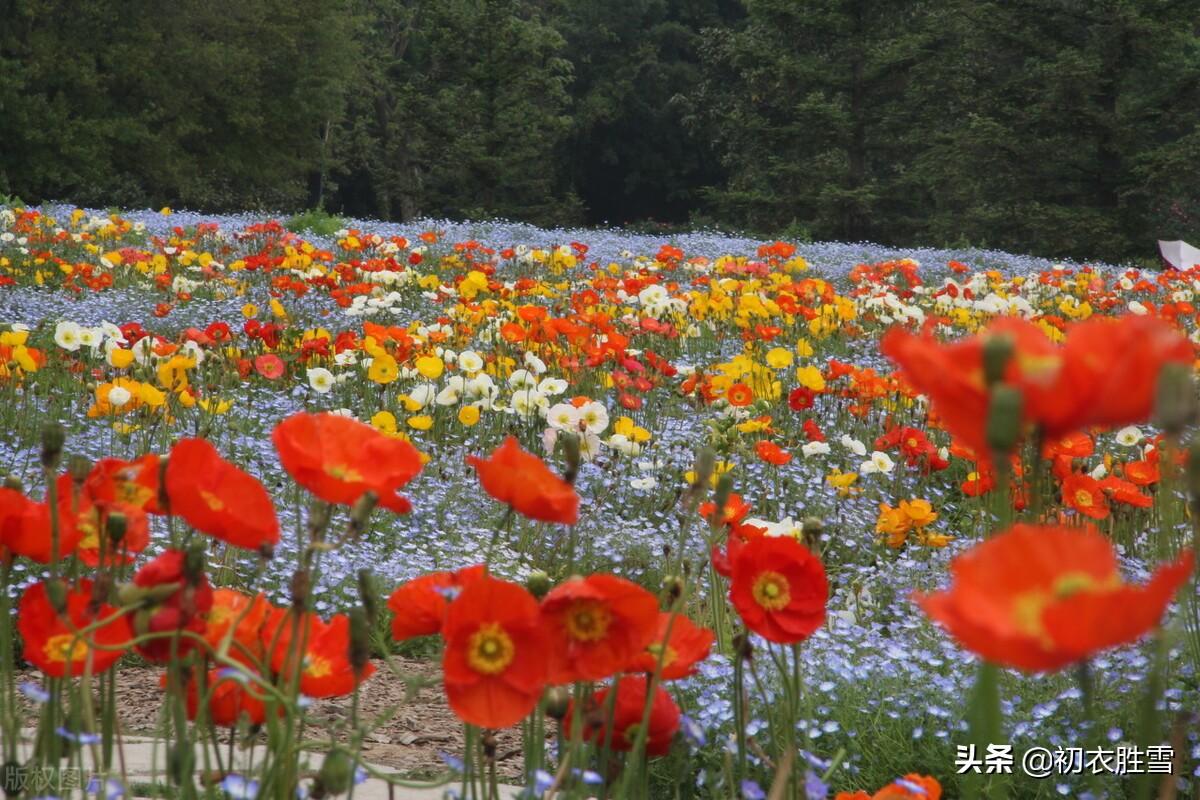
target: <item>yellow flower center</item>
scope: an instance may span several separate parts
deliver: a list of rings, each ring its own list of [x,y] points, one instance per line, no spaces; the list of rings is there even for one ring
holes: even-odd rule
[[[222,500],[213,494],[205,490],[201,489],[199,493],[201,497],[211,510],[216,511],[220,511],[224,509],[225,505]]]
[[[350,482],[360,482],[364,479],[361,473],[346,465],[335,465],[326,465],[325,470],[326,474],[338,480]]]
[[[1093,501],[1091,493],[1083,489],[1080,489],[1076,491],[1074,496],[1076,504],[1083,507],[1089,507],[1093,505]]]
[[[575,640],[584,641],[596,641],[604,638],[611,622],[611,613],[600,603],[593,601],[582,601],[574,604],[567,614],[565,623],[568,634]]]
[[[467,658],[469,666],[478,673],[489,675],[495,675],[504,671],[514,659],[515,647],[510,637],[497,622],[484,623],[469,639],[467,651]]]
[[[675,649],[669,646],[665,646],[660,643],[652,643],[645,649],[656,659],[661,658],[661,667],[665,669],[677,660],[677,653]]]
[[[88,649],[84,640],[70,633],[62,633],[49,637],[42,650],[50,660],[60,662],[75,662],[83,660],[86,656]]]
[[[764,571],[756,579],[752,588],[752,595],[756,603],[770,611],[777,611],[787,606],[790,601],[789,585],[786,578],[777,572],[769,571]]]
[[[328,676],[332,673],[332,667],[328,659],[320,656],[310,655],[306,656],[304,669],[306,676],[313,678],[320,678]]]

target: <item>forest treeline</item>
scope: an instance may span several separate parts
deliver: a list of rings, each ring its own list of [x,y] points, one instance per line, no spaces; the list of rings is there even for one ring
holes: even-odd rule
[[[1153,239],[1197,236],[1200,218],[1200,0],[171,0],[0,0],[0,192],[30,201],[64,200],[101,206],[177,206],[207,210],[324,208],[332,212],[386,219],[502,217],[542,224],[706,224],[768,236],[997,247],[1050,255],[1116,259],[1151,253]]]

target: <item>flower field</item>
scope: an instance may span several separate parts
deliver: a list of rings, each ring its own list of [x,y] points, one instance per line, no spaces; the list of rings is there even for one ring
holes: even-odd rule
[[[59,208],[0,208],[0,692],[0,759],[14,796],[16,767],[99,766],[98,793],[133,796],[122,775],[115,672],[150,666],[161,676],[162,797],[316,798],[347,793],[373,770],[360,747],[385,719],[360,712],[359,699],[380,683],[404,681],[391,656],[440,663],[438,690],[463,726],[437,775],[412,776],[462,797],[493,797],[499,770],[537,797],[860,798],[1200,797],[1200,608],[1193,554],[1200,497],[1200,446],[1195,445],[1199,269],[1150,273],[977,251],[891,251],[871,245],[795,245],[696,232],[676,239],[502,225],[357,223],[328,237],[292,232],[271,219],[144,211],[123,215]],[[310,720],[313,699],[344,698],[345,715]],[[509,729],[521,751],[498,767],[496,731]],[[1038,747],[1053,759],[1039,775],[1022,757]],[[266,742],[268,756],[250,762],[235,744]]]

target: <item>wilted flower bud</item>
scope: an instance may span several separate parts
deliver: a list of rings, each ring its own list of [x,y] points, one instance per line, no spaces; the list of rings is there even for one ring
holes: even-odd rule
[[[533,596],[540,600],[549,592],[552,587],[552,581],[549,575],[545,572],[541,570],[536,570],[531,572],[526,581],[526,587]]]
[[[41,460],[44,467],[53,468],[57,467],[65,441],[65,430],[62,425],[56,422],[51,422],[43,428],[41,440],[42,447]]]
[[[303,569],[297,569],[292,577],[290,588],[292,605],[298,611],[302,612],[306,609],[311,585],[311,580],[309,572]]]
[[[562,720],[566,715],[570,706],[570,694],[563,686],[555,686],[547,689],[544,695],[545,714],[553,719]]]
[[[1012,452],[1020,437],[1021,431],[1022,396],[1019,390],[1005,384],[999,384],[993,388],[990,396],[986,429],[986,437],[989,446],[995,454],[1005,456]]]
[[[1015,346],[1012,337],[1006,334],[988,335],[983,346],[983,361],[985,384],[991,387],[1003,380],[1005,371],[1014,351]]]
[[[748,636],[743,633],[734,636],[732,642],[736,657],[742,660],[750,661],[753,654],[753,647]]]
[[[360,676],[368,663],[370,655],[370,644],[371,626],[364,609],[360,607],[350,609],[348,614],[349,622],[349,636],[348,659],[356,674]]]
[[[86,479],[91,469],[91,464],[86,457],[75,455],[70,457],[68,464],[68,471],[76,485],[81,485]]]
[[[1162,428],[1168,435],[1178,436],[1187,425],[1195,420],[1197,409],[1194,382],[1189,364],[1167,363],[1159,374],[1155,399],[1154,422]]]
[[[672,603],[682,595],[685,584],[683,578],[675,575],[665,576],[662,583],[663,591]]]
[[[203,579],[206,563],[206,547],[204,541],[194,541],[186,552],[183,567],[183,574],[188,584],[196,585]]]

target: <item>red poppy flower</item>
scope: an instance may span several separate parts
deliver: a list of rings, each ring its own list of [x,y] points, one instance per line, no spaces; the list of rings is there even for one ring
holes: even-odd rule
[[[573,578],[553,588],[542,601],[543,622],[551,642],[546,658],[548,662],[548,680],[553,683],[568,683],[578,680],[597,680],[616,674],[651,642],[657,625],[658,603],[654,595],[630,581],[610,575],[598,574],[583,578]]]
[[[738,493],[734,492],[729,495],[722,510],[720,521],[724,524],[731,526],[739,524],[752,510],[752,506],[744,501]],[[709,501],[698,506],[698,514],[705,519],[709,519],[716,509],[715,502]]]
[[[767,532],[765,528],[745,523],[739,523],[729,526],[724,550],[715,544],[711,552],[711,558],[714,569],[725,578],[732,578],[733,570],[733,565],[741,548],[747,541],[765,536]]]
[[[253,361],[254,368],[261,376],[269,380],[275,380],[281,377],[285,373],[286,366],[283,360],[278,356],[274,354],[264,354],[256,357]]]
[[[584,738],[600,746],[607,741],[615,751],[630,751],[636,745],[646,705],[648,685],[647,676],[623,676],[614,687],[606,687],[593,694],[584,721]],[[656,686],[651,706],[645,742],[647,756],[662,756],[668,752],[680,724],[680,710],[671,696],[660,686]],[[563,721],[564,730],[570,730],[574,708]],[[611,732],[607,712],[612,703]],[[609,695],[616,690],[616,699],[610,700]]]
[[[499,501],[507,504],[526,517],[540,521],[573,524],[578,520],[579,497],[572,486],[553,473],[541,459],[523,450],[512,435],[485,460],[473,455],[467,457],[467,463],[475,467],[482,486],[486,492]]]
[[[337,697],[352,693],[358,683],[374,674],[375,666],[367,662],[361,675],[357,675],[349,657],[350,634],[348,617],[344,614],[335,615],[327,624],[313,613],[305,614],[303,623],[298,623],[294,610],[272,608],[261,630],[262,643],[270,649],[271,669],[286,680],[292,680],[299,664],[300,691],[305,695],[316,698]],[[299,650],[303,641],[303,651]]]
[[[326,502],[351,505],[358,501],[366,491],[374,491],[381,506],[398,513],[411,511],[411,503],[395,493],[420,472],[422,465],[420,454],[410,443],[381,433],[371,426],[336,414],[297,413],[282,422],[273,430],[272,438],[282,465],[299,484]]]
[[[788,404],[791,410],[798,412],[811,408],[814,402],[815,394],[813,391],[805,387],[798,387],[791,391],[788,397]]]
[[[64,613],[59,615],[50,601],[44,581],[33,584],[25,590],[19,603],[16,622],[24,644],[23,658],[48,676],[58,678],[83,675],[90,657],[92,673],[99,674],[111,668],[125,651],[132,637],[126,616],[119,616],[85,635],[77,635],[80,629],[112,616],[117,612],[113,607],[93,601],[93,581],[83,579],[76,588],[67,589],[65,594],[66,606]]]
[[[811,442],[825,442],[826,438],[818,425],[813,419],[809,418],[804,421],[802,425],[802,430],[807,440]]]
[[[785,465],[792,460],[792,455],[788,453],[773,442],[764,439],[759,441],[755,446],[756,453],[761,460],[769,464],[776,466],[780,466]]]
[[[652,673],[661,663],[660,680],[670,680],[684,678],[694,674],[696,665],[708,656],[715,638],[711,630],[696,625],[685,615],[659,612],[653,638],[646,648],[629,662],[622,671]]]
[[[170,503],[169,513],[180,515],[195,529],[238,547],[253,549],[276,544],[280,539],[279,526],[270,497],[259,481],[222,458],[213,446],[204,439],[187,438],[181,440],[172,448],[166,469],[165,484]]]
[[[265,652],[259,634],[273,607],[261,593],[251,597],[230,588],[217,588],[213,594],[213,603],[207,615],[204,637],[211,647],[218,649],[232,627],[230,655],[244,663],[253,664],[260,661]]]
[[[386,604],[393,613],[391,628],[393,637],[396,641],[403,641],[415,637],[435,634],[441,631],[447,609],[454,596],[466,585],[485,574],[487,568],[483,565],[475,565],[452,572],[438,572],[427,574],[401,584],[392,592]]]
[[[102,563],[108,565],[132,563],[136,554],[144,550],[150,543],[149,521],[146,513],[137,507],[119,503],[103,505],[94,503],[84,491],[78,499],[78,505],[73,524],[80,537],[75,553],[84,564],[94,567]],[[124,532],[119,541],[104,541],[108,536],[109,516],[119,513],[124,519]]]
[[[213,589],[204,573],[190,575],[186,567],[187,554],[178,550],[168,550],[143,566],[134,576],[134,585],[142,589],[175,586],[175,590],[150,608],[139,609],[133,616],[133,627],[136,635],[157,634],[161,635],[138,644],[136,648],[141,655],[152,661],[164,661],[170,659],[174,648],[176,655],[183,655],[195,645],[191,638],[179,637],[177,647],[173,643],[174,636],[166,635],[185,630],[203,634],[206,627],[205,618],[213,604]]]
[[[1087,475],[1073,473],[1063,480],[1062,485],[1063,503],[1081,514],[1093,519],[1105,519],[1109,514],[1108,504],[1099,481]]]
[[[1099,482],[1101,488],[1106,492],[1113,501],[1134,507],[1147,508],[1153,506],[1153,498],[1141,492],[1138,486],[1129,481],[1110,475]]]
[[[15,490],[0,488],[0,546],[14,554],[44,564],[52,561],[53,541],[50,506],[45,502],[34,502]],[[64,558],[76,548],[83,534],[75,526],[70,511],[74,489],[71,477],[65,474],[58,478],[56,486],[58,511],[58,558]]]
[[[1123,583],[1114,549],[1108,538],[1094,529],[1018,524],[952,560],[950,588],[934,594],[913,596],[925,613],[949,632],[964,647],[992,662],[1030,672],[1053,671],[1083,660],[1107,648],[1131,642],[1156,627],[1177,589],[1190,575],[1194,558],[1188,550],[1174,562],[1160,567],[1146,586]]]
[[[503,728],[517,723],[535,709],[545,686],[547,648],[537,601],[524,587],[485,575],[467,585],[448,609],[443,630],[445,645],[443,660],[443,677],[448,703],[457,716],[467,723],[490,728]]]
[[[933,777],[916,774],[909,774],[882,788],[872,795],[868,795],[865,791],[849,792],[840,792],[835,796],[835,800],[941,800],[942,790],[940,783]]]
[[[760,537],[747,542],[739,551],[733,565],[733,575],[729,597],[748,628],[771,641],[782,643],[795,643],[805,640],[823,624],[828,593],[828,584],[824,568],[817,557],[792,537]]]
[[[95,502],[103,504],[121,503],[133,506],[152,514],[162,513],[157,504],[159,491],[160,459],[157,454],[148,454],[132,461],[126,461],[115,458],[103,458],[95,463],[85,482],[85,491]]]
[[[1140,460],[1126,463],[1123,470],[1125,478],[1136,485],[1147,486],[1157,483],[1160,479],[1160,473],[1158,464],[1145,460]]]
[[[206,673],[204,691],[208,698],[206,713],[208,721],[217,726],[235,728],[243,721],[252,725],[261,725],[265,720],[265,705],[262,697],[251,682],[231,669],[212,669]],[[198,714],[201,689],[195,677],[190,675],[186,689],[186,711],[188,719],[194,721]]]

